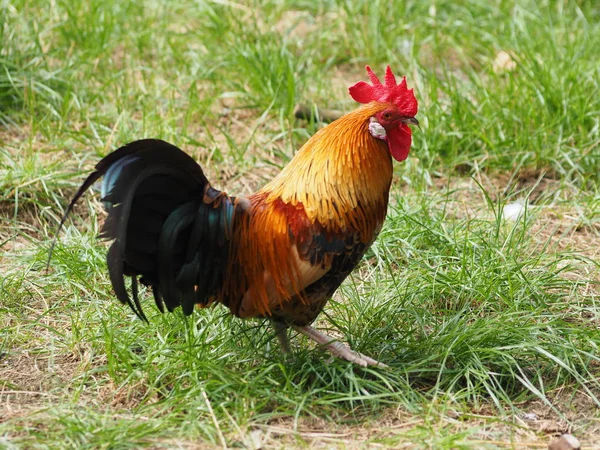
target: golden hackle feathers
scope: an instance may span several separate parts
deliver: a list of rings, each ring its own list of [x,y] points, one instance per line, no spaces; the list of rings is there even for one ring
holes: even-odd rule
[[[367,242],[374,231],[370,214],[385,215],[388,193],[392,175],[392,164],[388,148],[383,141],[373,138],[368,131],[369,119],[377,112],[384,108],[385,104],[373,103],[364,106],[344,116],[318,132],[301,148],[294,158],[275,179],[262,188],[259,192],[268,194],[265,202],[270,203],[277,199],[293,205],[299,204],[303,206],[309,220],[313,223],[317,222],[329,231],[352,228],[363,232],[363,242]]]

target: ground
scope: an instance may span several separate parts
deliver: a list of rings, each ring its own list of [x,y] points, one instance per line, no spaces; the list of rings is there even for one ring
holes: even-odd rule
[[[0,9],[0,448],[435,448],[546,448],[551,440],[565,431],[578,437],[586,449],[600,448],[600,310],[598,306],[600,287],[600,156],[599,87],[600,9],[592,2],[474,1],[243,2],[91,1],[83,3],[7,0]],[[283,356],[267,323],[232,318],[223,307],[203,310],[186,319],[180,312],[162,316],[149,301],[144,305],[151,324],[143,324],[114,299],[104,261],[107,243],[95,239],[105,215],[97,191],[86,195],[58,237],[48,266],[48,257],[62,213],[78,186],[100,157],[127,141],[153,136],[172,142],[193,155],[216,186],[234,194],[251,192],[272,178],[311,134],[325,124],[294,118],[296,103],[347,111],[355,107],[346,87],[365,77],[365,63],[381,74],[387,63],[415,89],[422,131],[415,131],[410,159],[396,165],[388,218],[376,243],[329,303],[316,325],[390,366],[391,370],[365,369],[334,360],[300,336],[292,335],[293,355]]]

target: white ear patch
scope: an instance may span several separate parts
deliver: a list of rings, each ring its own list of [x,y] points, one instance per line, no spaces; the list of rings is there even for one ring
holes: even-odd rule
[[[369,129],[370,134],[375,138],[383,140],[386,139],[387,135],[385,130],[383,126],[373,117],[371,117],[368,129]]]

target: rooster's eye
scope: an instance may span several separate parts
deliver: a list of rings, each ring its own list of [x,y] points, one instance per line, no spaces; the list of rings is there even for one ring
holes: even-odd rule
[[[383,116],[384,120],[385,120],[389,121],[391,118],[391,113],[387,112],[384,112]]]

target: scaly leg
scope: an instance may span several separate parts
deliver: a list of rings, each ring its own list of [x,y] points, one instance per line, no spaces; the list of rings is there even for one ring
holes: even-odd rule
[[[291,325],[295,330],[305,335],[319,344],[323,346],[335,356],[357,364],[364,367],[371,366],[378,366],[384,368],[389,368],[389,366],[360,353],[354,351],[348,346],[323,333],[308,325],[306,326]]]
[[[272,325],[281,348],[282,352],[287,354],[291,353],[291,350],[289,340],[287,333],[288,326],[284,323],[280,321],[275,320],[271,320]]]

